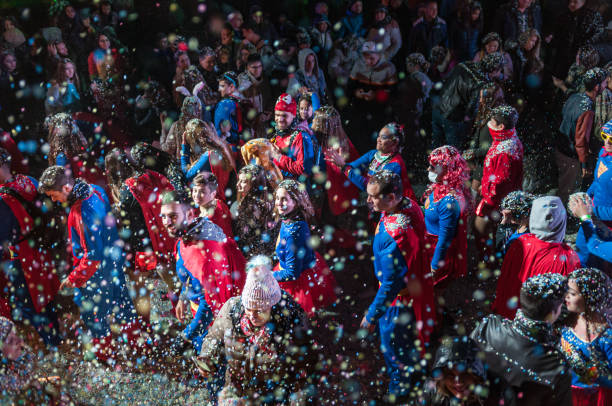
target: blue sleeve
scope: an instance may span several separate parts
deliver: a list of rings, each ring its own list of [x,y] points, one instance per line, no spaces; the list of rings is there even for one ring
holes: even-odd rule
[[[177,247],[177,253],[176,270],[177,276],[181,282],[181,290],[180,295],[184,295],[188,300],[201,302],[205,301],[205,295],[202,287],[200,283],[188,270],[185,266],[180,251],[180,241]]]
[[[311,97],[311,102],[313,111],[313,115],[321,106],[321,103],[318,94],[314,93],[313,93]]]
[[[307,256],[309,248],[307,245],[309,237],[310,236],[307,223],[300,221],[289,225],[283,224],[281,228],[280,235],[281,242],[285,241],[284,249],[279,257],[280,270],[273,273],[276,281],[290,281],[297,280],[303,271],[309,268],[310,264],[306,263],[308,259]],[[282,244],[279,241],[279,246]],[[280,251],[277,248],[277,253]]]
[[[378,320],[405,286],[404,277],[407,271],[404,258],[398,246],[391,236],[387,235],[383,248],[375,253],[377,257],[376,262],[378,265],[375,270],[377,274],[383,276],[376,295],[369,307],[366,316],[367,321],[372,323]]]
[[[398,163],[394,162],[386,164],[383,168],[383,170],[387,170],[397,174],[401,176],[401,167]]]
[[[86,243],[87,255],[87,260],[102,261],[105,257],[105,245],[114,243],[114,241],[109,241],[109,236],[105,232],[106,226],[104,221],[106,216],[103,204],[96,196],[92,196],[88,201],[84,202],[81,209],[83,225],[84,239]]]
[[[233,111],[234,111],[236,107],[233,101],[228,99],[224,99],[219,102],[215,110],[214,117],[214,124],[217,131],[220,135],[220,124],[224,121],[230,121],[231,115]]]
[[[599,350],[601,354],[605,356],[603,361],[607,363],[608,370],[612,370],[612,333],[609,328],[604,334],[600,340],[598,340],[597,350]],[[598,379],[598,383],[607,388],[612,388],[612,377],[602,374]]]
[[[39,184],[38,180],[30,176],[26,176],[28,177],[31,182],[32,180],[32,182],[37,190],[38,190],[39,186]]]
[[[63,152],[60,152],[56,157],[56,165],[61,166],[65,166],[68,164],[68,160],[66,156]]]
[[[612,241],[604,241],[598,236],[596,226],[590,221],[582,221],[582,227],[587,245],[589,254],[594,255],[608,262],[612,262]]]
[[[309,175],[311,175],[314,164],[315,157],[314,156],[314,147],[312,141],[307,133],[303,132],[302,131],[303,154],[303,160],[304,172]]]
[[[196,313],[190,323],[185,329],[183,333],[186,339],[191,340],[196,336],[200,335],[201,331],[201,327],[206,328],[212,322],[213,318],[213,311],[203,297],[199,302],[198,309]]]
[[[438,239],[431,264],[432,269],[437,270],[442,265],[446,258],[446,253],[456,235],[457,228],[460,217],[461,211],[459,204],[455,198],[451,196],[446,196],[438,203],[439,227],[439,232]]]
[[[357,187],[364,192],[366,190],[367,182],[367,177],[364,175],[367,175],[369,165],[373,158],[377,150],[372,150],[367,153],[363,155],[356,160],[352,162],[347,164],[351,169],[348,174],[348,179]]]
[[[202,154],[196,162],[189,168],[189,151],[185,156],[185,149],[190,147],[186,145],[182,145],[183,151],[181,155],[181,168],[186,177],[187,181],[191,181],[197,174],[210,168],[209,157],[209,153],[208,151]]]
[[[594,206],[593,211],[596,216],[601,220],[605,221],[609,221],[612,220],[612,206]]]

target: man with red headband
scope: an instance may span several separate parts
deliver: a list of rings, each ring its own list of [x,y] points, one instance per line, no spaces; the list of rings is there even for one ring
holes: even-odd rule
[[[500,215],[499,208],[504,197],[513,191],[522,189],[523,173],[523,145],[517,136],[515,127],[518,120],[518,112],[512,107],[504,105],[492,109],[491,118],[488,123],[489,131],[493,140],[485,158],[481,186],[481,192],[482,198],[476,210],[475,228],[480,237],[478,241],[486,241],[493,232],[492,227]]]
[[[275,106],[275,134],[272,139],[272,143],[276,148],[272,150],[272,157],[278,168],[282,171],[283,177],[298,180],[305,183],[311,175],[315,164],[314,159],[314,148],[312,139],[306,134],[295,128],[294,121],[297,111],[297,105],[295,100],[291,95],[284,93],[278,99]]]

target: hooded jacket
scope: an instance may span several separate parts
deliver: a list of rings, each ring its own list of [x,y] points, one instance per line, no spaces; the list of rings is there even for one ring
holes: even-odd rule
[[[298,97],[300,87],[307,87],[312,92],[317,94],[322,105],[327,103],[327,87],[323,71],[320,69],[318,59],[316,54],[311,48],[303,48],[298,54],[298,69],[292,77],[290,77],[287,89],[287,93],[291,94],[294,98]],[[305,68],[306,59],[310,55],[314,55],[314,66],[312,71],[312,75],[306,75]]]
[[[490,80],[479,63],[471,62],[467,62],[458,64],[452,71],[443,88],[438,107],[443,117],[449,120],[457,122],[463,122],[466,116],[472,117],[476,110],[480,90],[490,82]]]

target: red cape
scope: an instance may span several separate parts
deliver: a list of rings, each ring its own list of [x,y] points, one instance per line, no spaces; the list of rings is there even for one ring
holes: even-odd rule
[[[206,300],[216,315],[228,299],[241,293],[246,277],[246,262],[234,240],[228,238],[223,241],[207,240],[202,240],[190,242],[181,241],[180,248],[180,254],[184,261],[184,265],[201,284],[204,289]]]
[[[160,215],[161,210],[160,197],[164,192],[174,190],[168,179],[162,175],[153,171],[148,170],[138,177],[131,177],[124,182],[141,207],[153,249],[155,253],[153,256],[145,253],[139,253],[136,261],[138,269],[147,270],[154,269],[158,261],[167,262],[172,256],[176,241],[168,235],[166,228],[163,226]]]
[[[335,216],[342,214],[352,207],[351,202],[353,200],[358,200],[359,196],[359,190],[353,183],[349,181],[346,175],[336,165],[330,164],[326,164],[326,170],[327,180],[330,186],[327,190],[328,205],[332,214]],[[352,162],[359,158],[359,154],[351,142],[349,140],[349,156],[346,162]]]
[[[524,234],[511,244],[504,259],[497,287],[495,300],[492,306],[492,311],[512,320],[518,307],[518,300],[515,306],[508,307],[508,301],[514,297],[518,298],[522,284],[530,277],[546,273],[557,273],[566,275],[581,267],[578,255],[566,243],[555,243],[542,241],[532,234]]]

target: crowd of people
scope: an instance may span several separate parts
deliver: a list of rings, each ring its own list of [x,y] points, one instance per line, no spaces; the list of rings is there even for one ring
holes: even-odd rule
[[[213,405],[277,404],[536,405],[602,406],[612,404],[612,158],[612,7],[604,0],[413,0],[288,2],[250,1],[161,1],[157,2],[53,0],[45,16],[30,8],[2,8],[0,47],[0,395],[30,404],[71,403],[64,378],[44,373],[43,358],[60,356],[121,371],[171,371],[207,389]],[[161,301],[171,309],[163,330],[155,304]],[[341,381],[330,398],[325,397],[333,380]]]

